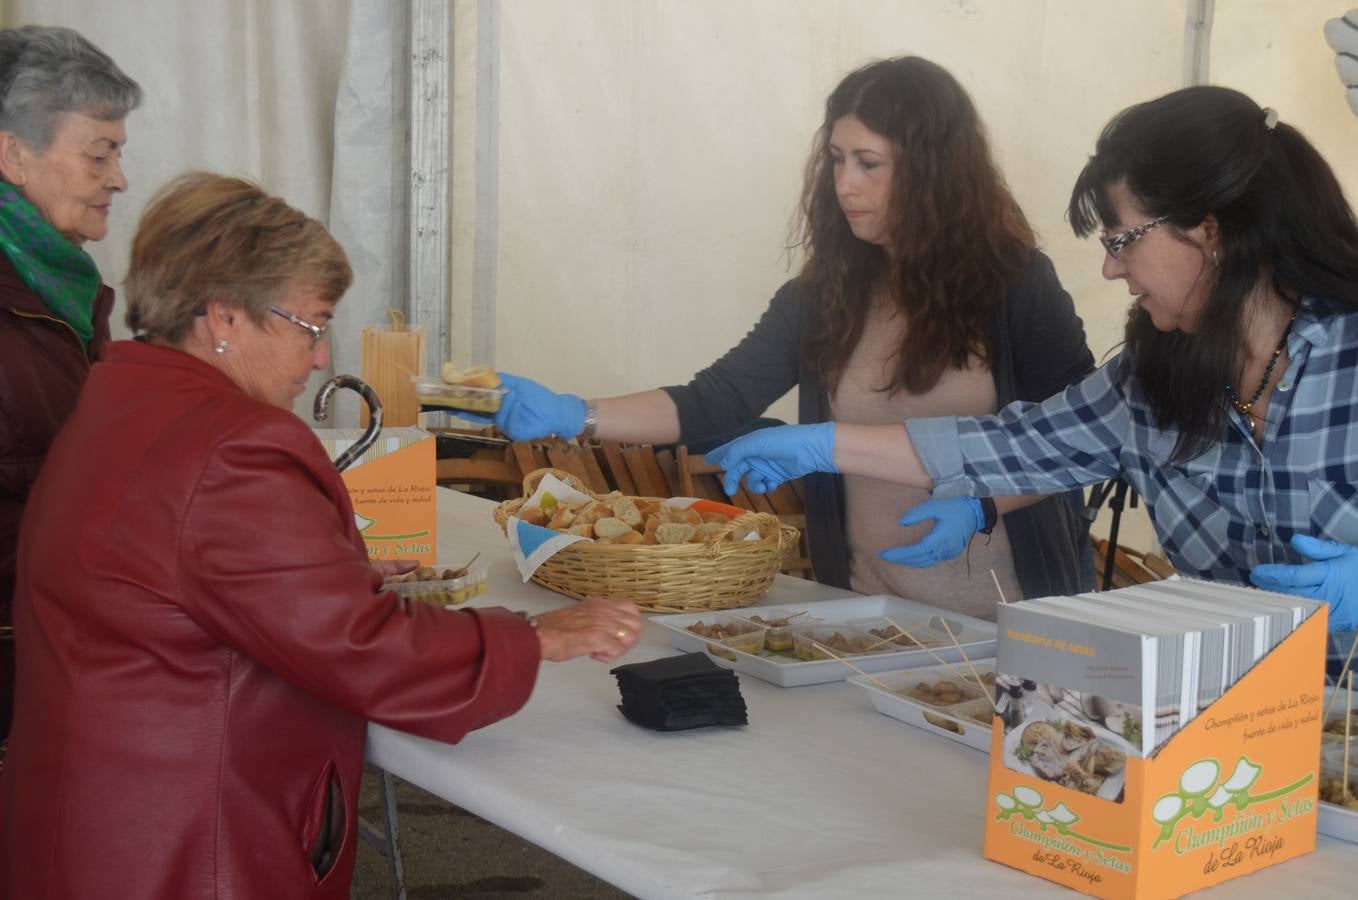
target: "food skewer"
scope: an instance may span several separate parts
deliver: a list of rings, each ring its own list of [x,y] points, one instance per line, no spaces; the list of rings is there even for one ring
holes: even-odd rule
[[[992,567],[990,573],[997,589],[999,596],[1001,605],[1007,605],[1007,601],[995,571]]]
[[[987,689],[978,672],[952,631],[945,617],[939,617],[943,627],[969,669],[976,682],[982,689],[982,693],[988,700],[998,715],[999,709],[998,704],[991,695],[991,691]]]
[[[1327,722],[1333,705],[1338,696],[1340,687],[1344,684],[1345,674],[1351,674],[1351,664],[1358,646],[1358,633],[1356,635],[1335,682],[1335,690],[1326,705],[1322,718],[1322,722]],[[1350,704],[1350,714],[1352,709]]]
[[[963,674],[950,663],[937,654],[889,617],[883,616],[884,620],[899,632],[907,637],[941,664],[947,668],[962,681],[970,680],[967,675]],[[986,686],[977,679],[977,683],[985,691]]]
[[[894,689],[873,674],[867,672],[836,653],[827,646],[818,641],[810,640],[812,646],[819,649],[835,660],[861,675],[869,679],[890,693],[897,693]]]
[[[1344,718],[1345,725],[1344,732],[1344,749],[1342,769],[1342,784],[1340,798],[1341,804],[1346,802],[1349,792],[1349,780],[1348,775],[1351,738],[1353,671],[1348,671],[1346,698],[1346,710]]]

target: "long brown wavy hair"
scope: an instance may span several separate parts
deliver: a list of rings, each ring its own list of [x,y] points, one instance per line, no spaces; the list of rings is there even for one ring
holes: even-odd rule
[[[813,327],[805,348],[806,364],[833,392],[862,333],[875,289],[882,285],[906,322],[904,341],[895,356],[894,376],[885,389],[922,393],[932,388],[946,369],[964,367],[972,354],[989,364],[991,351],[988,328],[994,300],[1019,280],[1035,244],[1035,235],[991,158],[987,137],[967,92],[944,68],[917,56],[872,62],[848,75],[830,95],[806,170],[800,216],[789,244],[806,252],[800,277],[804,294],[817,304]],[[894,153],[888,250],[854,237],[837,199],[829,141],[834,124],[850,114],[891,143]]]

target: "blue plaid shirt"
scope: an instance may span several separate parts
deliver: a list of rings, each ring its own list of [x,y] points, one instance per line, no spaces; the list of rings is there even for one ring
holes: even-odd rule
[[[1249,570],[1258,563],[1303,563],[1287,542],[1297,532],[1358,545],[1358,313],[1335,312],[1329,305],[1307,297],[1288,336],[1288,366],[1270,398],[1262,447],[1251,436],[1248,418],[1232,410],[1232,425],[1224,439],[1201,456],[1185,463],[1168,462],[1179,432],[1158,430],[1139,384],[1118,384],[1119,356],[1077,384],[1039,404],[1014,402],[992,416],[977,418],[944,417],[909,421],[905,424],[940,496],[1042,494],[1088,485],[1122,475],[1144,499],[1165,553],[1179,572],[1213,580],[1247,583]]]

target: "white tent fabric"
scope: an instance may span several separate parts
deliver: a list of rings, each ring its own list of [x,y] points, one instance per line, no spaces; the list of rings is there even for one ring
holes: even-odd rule
[[[335,103],[334,156],[328,223],[332,233],[346,249],[355,275],[353,287],[339,305],[331,327],[338,338],[331,342],[332,371],[357,374],[360,370],[359,335],[366,324],[387,323],[387,309],[406,310],[404,286],[406,282],[404,249],[407,163],[405,143],[406,80],[399,68],[407,45],[404,21],[399,21],[391,0],[351,0],[343,67]],[[357,397],[342,393],[336,397],[335,424],[357,424]]]
[[[345,55],[349,4],[322,0],[235,0],[229,3],[187,3],[165,0],[112,4],[83,0],[10,0],[3,5],[4,25],[41,24],[74,27],[108,54],[145,89],[144,103],[127,121],[128,144],[123,158],[130,189],[114,202],[109,238],[88,246],[107,282],[120,290],[139,213],[156,190],[180,172],[202,169],[254,179],[324,223],[330,216],[337,97],[342,64],[355,62]],[[385,221],[373,221],[382,242],[350,230],[346,244],[351,255],[361,248],[383,246],[389,232]],[[356,337],[334,341],[341,371],[357,371],[357,341]],[[372,178],[348,165],[356,186],[335,185],[335,192],[347,198],[360,196]],[[341,166],[364,148],[347,136]],[[114,336],[126,336],[120,303],[114,313]],[[385,188],[391,167],[383,158],[376,186]],[[355,12],[364,6],[391,6],[374,0],[353,0]],[[386,141],[392,132],[387,121],[380,136]],[[379,293],[384,305],[391,288],[385,286]],[[365,267],[361,286],[373,277]],[[363,295],[356,289],[346,304]]]
[[[1183,85],[1188,74],[1188,23],[1204,11],[1210,28],[1208,79],[1244,90],[1307,134],[1335,167],[1352,200],[1358,197],[1358,122],[1350,114],[1322,28],[1346,12],[1347,0],[1235,0],[1220,4],[1190,0],[855,0],[834,4],[815,0],[453,0],[450,229],[452,354],[459,363],[488,362],[585,395],[610,395],[685,379],[742,335],[797,264],[783,251],[805,160],[825,96],[845,72],[871,58],[915,52],[945,65],[969,88],[990,130],[997,157],[1081,310],[1096,357],[1116,346],[1126,305],[1125,290],[1100,278],[1098,246],[1073,240],[1062,217],[1071,183],[1103,123],[1118,109]],[[182,170],[201,168],[252,177],[329,224],[351,254],[357,279],[335,326],[335,369],[357,372],[358,331],[404,297],[406,7],[398,0],[253,0],[190,4],[172,0],[111,4],[89,0],[0,0],[0,24],[60,24],[78,28],[146,87],[146,103],[129,121],[128,194],[115,203],[111,237],[91,249],[109,283],[120,285],[137,215],[155,189]],[[1124,534],[1138,547],[1152,543],[1145,523]],[[773,412],[790,419],[794,406],[785,400]]]

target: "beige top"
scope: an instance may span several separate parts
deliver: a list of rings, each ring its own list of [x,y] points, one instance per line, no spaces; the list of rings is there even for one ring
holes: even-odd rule
[[[1008,600],[1022,599],[1014,569],[1010,547],[1002,518],[988,540],[978,533],[964,554],[928,568],[898,566],[881,559],[877,553],[886,548],[917,541],[933,527],[932,519],[914,527],[899,526],[899,519],[906,511],[929,497],[929,492],[867,477],[848,475],[844,477],[846,512],[846,539],[850,556],[850,587],[865,594],[890,594],[992,621],[999,598],[990,571],[997,575]],[[928,394],[881,391],[890,381],[896,351],[902,344],[905,320],[884,302],[877,301],[871,311],[862,336],[830,401],[833,420],[857,424],[891,424],[911,418],[945,415],[988,415],[997,411],[997,397],[989,369],[974,357],[966,370],[948,369]]]

